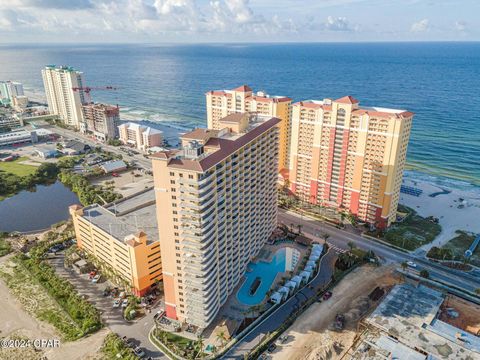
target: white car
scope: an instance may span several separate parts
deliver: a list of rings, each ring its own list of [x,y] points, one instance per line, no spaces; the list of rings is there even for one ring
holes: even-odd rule
[[[99,279],[100,281],[101,275],[99,274],[97,275],[95,275],[92,280],[92,283],[98,283]]]
[[[118,299],[116,299],[113,303],[113,307],[116,308],[118,308],[121,304],[120,300]]]
[[[143,358],[145,355],[144,351],[139,347],[136,347],[134,350],[134,354],[140,358]]]
[[[124,299],[122,302],[121,306],[123,307],[121,308],[126,308],[128,305],[128,299]]]
[[[407,261],[407,266],[408,266],[412,268],[417,268],[417,264],[411,261]]]

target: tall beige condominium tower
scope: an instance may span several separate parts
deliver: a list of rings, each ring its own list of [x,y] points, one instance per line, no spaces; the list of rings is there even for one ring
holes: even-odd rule
[[[85,92],[83,89],[85,86],[83,78],[83,73],[75,70],[74,68],[65,66],[56,67],[55,65],[48,65],[42,70],[42,74],[49,110],[51,114],[58,115],[61,120],[67,125],[72,126],[78,129],[83,121],[82,105],[86,104],[91,102],[89,93]]]
[[[349,96],[332,101],[328,99],[321,101],[308,100],[292,104],[292,122],[290,156],[290,189],[304,200],[352,213],[362,220],[382,228],[388,226],[395,219],[413,115],[409,111],[374,107],[359,107],[359,101]]]
[[[156,194],[157,214],[162,261],[166,311],[169,318],[176,319],[203,328],[208,326],[239,282],[249,262],[259,251],[276,227],[277,205],[278,127],[279,119],[244,113],[236,113],[219,120],[218,125],[223,130],[197,129],[181,137],[182,150],[166,151],[153,155],[153,170]]]
[[[211,129],[219,129],[219,120],[224,117],[233,113],[254,112],[267,116],[278,117],[281,121],[279,125],[280,130],[279,147],[279,170],[288,169],[289,163],[289,147],[290,113],[291,99],[283,96],[272,96],[260,91],[256,93],[247,85],[244,85],[231,90],[217,90],[206,92],[207,116],[207,126]]]

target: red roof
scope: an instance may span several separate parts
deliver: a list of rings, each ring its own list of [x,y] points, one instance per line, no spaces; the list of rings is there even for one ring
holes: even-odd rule
[[[234,89],[232,90],[239,92],[252,92],[253,90],[247,85],[243,85]]]
[[[339,99],[335,100],[334,101],[334,102],[346,104],[354,104],[359,103],[359,101],[351,96],[346,96]]]

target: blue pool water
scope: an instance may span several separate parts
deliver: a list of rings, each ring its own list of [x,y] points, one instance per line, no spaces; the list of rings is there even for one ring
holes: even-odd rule
[[[242,303],[249,306],[260,304],[264,299],[268,291],[271,287],[278,273],[293,270],[299,258],[299,252],[295,249],[286,247],[276,251],[270,262],[260,261],[256,263],[251,262],[245,275],[246,279],[237,294],[238,300]],[[252,297],[249,293],[250,288],[256,277],[261,277],[261,283],[254,295]]]

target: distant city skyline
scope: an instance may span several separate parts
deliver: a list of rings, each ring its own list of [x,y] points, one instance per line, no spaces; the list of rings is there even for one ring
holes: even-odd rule
[[[280,0],[72,0],[0,0],[0,43],[108,42],[132,43],[151,42],[155,43],[168,42],[190,43],[195,42],[250,42],[385,41],[480,41],[480,21],[477,15],[480,11],[480,2],[473,0],[393,0],[389,1],[373,0],[308,0],[302,1]]]

